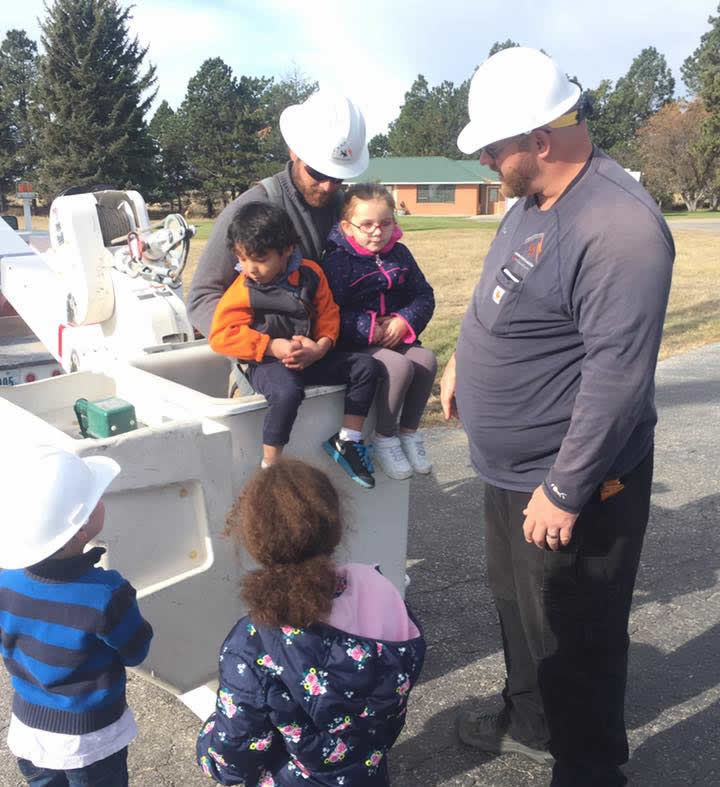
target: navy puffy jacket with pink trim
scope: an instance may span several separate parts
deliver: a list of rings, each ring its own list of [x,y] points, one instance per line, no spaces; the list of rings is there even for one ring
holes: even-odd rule
[[[404,244],[396,242],[389,251],[369,256],[361,255],[349,244],[338,224],[330,232],[326,253],[321,263],[335,300],[341,311],[340,345],[346,348],[353,345],[367,345],[372,343],[372,332],[377,316],[400,315],[412,329],[405,341],[414,342],[433,316],[435,304],[433,289],[427,281],[412,255]]]

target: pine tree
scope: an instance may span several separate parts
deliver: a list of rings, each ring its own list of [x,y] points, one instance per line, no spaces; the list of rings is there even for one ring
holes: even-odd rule
[[[643,49],[632,62],[627,74],[618,80],[615,87],[615,94],[621,110],[620,115],[624,122],[619,134],[623,140],[631,139],[639,127],[661,108],[673,100],[675,81],[664,57],[653,46]]]
[[[390,155],[390,151],[388,135],[380,132],[370,139],[368,145],[370,157],[374,158],[379,157],[386,157]]]
[[[219,196],[226,203],[228,195],[233,198],[257,179],[262,162],[260,149],[262,130],[268,124],[264,103],[265,94],[271,80],[264,78],[235,77],[230,67],[220,58],[210,58],[201,65],[198,71],[190,80],[180,112],[188,143],[188,155],[193,176],[199,183],[204,194],[209,216],[213,213],[212,201]]]
[[[397,119],[390,124],[387,139],[390,155],[397,156],[444,156],[455,159],[463,158],[456,143],[459,132],[468,121],[467,106],[469,79],[456,88],[451,81],[445,81],[431,89],[424,76],[419,75],[405,96],[405,100]]]
[[[431,151],[432,142],[430,137],[431,131],[424,123],[424,118],[429,100],[430,88],[424,75],[419,74],[409,91],[405,93],[405,99],[397,119],[390,124],[388,134],[388,143],[393,156],[411,156],[434,155]]]
[[[172,209],[176,208],[173,201],[177,200],[177,211],[182,212],[182,197],[193,184],[187,152],[187,137],[182,116],[171,108],[167,101],[162,101],[149,124],[149,132],[157,148],[156,165],[159,177],[152,198],[161,201],[169,201]]]
[[[717,10],[718,16],[707,18],[711,29],[702,35],[699,45],[691,56],[686,59],[681,69],[684,81],[692,93],[701,99],[708,114],[703,121],[701,138],[698,143],[698,149],[706,158],[710,158],[715,163],[716,175],[709,197],[710,208],[717,209],[720,204],[720,4]]]
[[[718,6],[718,17],[709,16],[708,21],[710,29],[702,35],[699,46],[695,50],[684,62],[681,68],[683,79],[692,95],[702,98],[710,112],[714,111],[720,103],[720,6]]]
[[[13,164],[14,162],[14,136],[10,113],[4,102],[0,101],[0,211],[5,211],[7,207],[6,195],[11,191],[14,180]]]
[[[616,81],[614,89],[610,80],[603,80],[597,89],[589,91],[593,105],[593,114],[589,123],[590,132],[594,143],[607,152],[625,166],[638,166],[635,138],[638,129],[664,106],[672,102],[675,84],[674,79],[664,56],[653,47],[647,47],[633,60],[627,74]]]
[[[0,205],[4,210],[5,194],[15,191],[14,181],[19,178],[31,179],[37,157],[34,148],[34,139],[29,119],[32,92],[37,80],[37,47],[34,41],[28,38],[24,30],[8,30],[0,48]]]
[[[501,51],[505,49],[517,47],[521,46],[520,44],[509,38],[502,42],[495,41],[488,52],[488,58]]]
[[[120,188],[135,187],[144,192],[151,187],[154,176],[153,157],[154,151],[144,117],[155,95],[151,90],[156,80],[154,66],[150,65],[144,75],[139,72],[148,49],[140,46],[137,38],[130,39],[128,29],[131,9],[122,7],[117,0],[54,0],[42,25],[42,41],[46,54],[41,60],[37,96],[38,104],[36,116],[38,120],[41,158],[39,170],[41,188],[46,195],[52,196],[68,186],[90,186],[101,183]]]

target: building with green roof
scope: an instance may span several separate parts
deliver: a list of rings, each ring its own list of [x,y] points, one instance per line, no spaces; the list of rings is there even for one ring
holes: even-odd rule
[[[371,158],[367,170],[360,176],[347,182],[380,182],[391,190],[399,210],[403,210],[412,215],[502,215],[505,210],[505,202],[500,190],[500,183],[497,173],[475,160],[454,160],[440,156],[427,157],[387,157]]]

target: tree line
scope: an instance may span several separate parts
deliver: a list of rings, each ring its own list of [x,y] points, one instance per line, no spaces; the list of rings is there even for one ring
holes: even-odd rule
[[[206,59],[188,83],[184,99],[176,111],[164,100],[148,121],[149,109],[156,96],[157,79],[154,66],[144,64],[148,51],[127,31],[131,12],[116,0],[54,0],[41,23],[43,54],[23,30],[9,30],[0,46],[0,209],[6,209],[7,195],[15,193],[17,179],[31,180],[42,198],[49,201],[68,187],[106,186],[139,189],[147,200],[168,202],[180,211],[190,194],[204,201],[211,216],[217,199],[228,201],[257,180],[277,171],[288,158],[276,121],[284,107],[304,101],[318,86],[296,69],[278,81],[267,77],[235,76],[229,66],[219,57]]]
[[[184,99],[176,110],[164,100],[148,120],[157,89],[155,67],[145,63],[149,51],[129,34],[130,9],[117,0],[55,0],[46,6],[46,16],[41,22],[42,54],[23,30],[8,30],[0,47],[0,210],[19,179],[31,180],[46,201],[71,186],[89,187],[99,185],[140,190],[148,200],[167,202],[182,211],[191,195],[204,202],[210,216],[217,201],[227,202],[262,177],[278,171],[288,156],[277,123],[282,108],[302,101],[318,88],[316,83],[297,70],[280,79],[235,74],[220,57],[206,59],[188,83]],[[681,68],[688,95],[676,98],[675,81],[663,55],[650,45],[639,53],[624,76],[614,82],[607,79],[588,91],[594,110],[588,122],[593,142],[628,168],[642,171],[645,185],[662,204],[679,194],[690,211],[705,203],[714,208],[720,204],[720,5],[717,17],[709,16],[709,28]],[[467,120],[469,79],[458,85],[446,80],[432,87],[421,73],[406,93],[398,115],[386,132],[370,139],[371,156],[443,156],[463,159],[454,141]],[[488,54],[519,44],[510,39],[494,43]]]

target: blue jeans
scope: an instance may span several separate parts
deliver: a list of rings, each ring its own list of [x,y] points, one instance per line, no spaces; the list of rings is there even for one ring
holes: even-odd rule
[[[106,758],[77,769],[60,770],[38,767],[28,760],[18,758],[18,767],[30,787],[128,787],[128,779],[127,760],[128,750],[127,746]]]
[[[586,504],[576,522],[570,544],[554,553],[524,541],[522,526],[530,494],[486,485],[485,502],[486,544],[489,583],[499,615],[507,673],[501,722],[517,740],[537,748],[549,748],[556,760],[551,787],[620,787],[627,782],[619,767],[628,759],[624,706],[629,639],[627,629],[635,579],[648,518],[653,462],[652,452],[623,479],[624,490],[602,501],[599,489]]]

